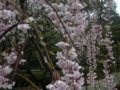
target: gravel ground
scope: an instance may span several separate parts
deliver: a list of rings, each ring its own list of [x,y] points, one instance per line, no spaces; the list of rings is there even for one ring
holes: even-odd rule
[[[95,90],[99,90],[99,86],[100,88],[100,90],[106,90],[105,89],[105,87],[104,87],[106,83],[102,78],[100,81],[99,79],[99,83],[100,83],[99,85],[97,80],[95,83],[95,84],[87,87],[88,89],[87,90]],[[116,84],[120,82],[120,72],[116,72],[112,73],[113,76],[114,78],[113,79]],[[85,85],[82,89],[82,90],[86,90]],[[95,87],[96,87],[96,88],[95,89]]]

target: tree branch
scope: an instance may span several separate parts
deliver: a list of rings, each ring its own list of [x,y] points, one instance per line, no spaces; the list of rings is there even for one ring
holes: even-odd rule
[[[22,46],[21,50],[18,52],[18,55],[15,65],[12,76],[10,82],[11,83],[12,83],[15,75],[17,71],[19,62],[21,58],[22,54],[21,52],[23,51],[26,45],[30,38],[31,37],[27,37],[23,45]]]
[[[24,79],[33,86],[36,90],[40,90],[36,85],[27,78],[20,74],[17,74],[15,75]]]
[[[6,32],[8,32],[18,25],[18,23],[17,23],[13,25],[6,30],[5,30],[3,34],[0,35],[0,39],[8,33]]]

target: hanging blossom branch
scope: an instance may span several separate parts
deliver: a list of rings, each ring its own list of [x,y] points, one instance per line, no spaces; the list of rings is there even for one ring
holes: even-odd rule
[[[94,84],[95,80],[97,76],[95,72],[94,72],[97,66],[97,62],[96,64],[97,60],[96,56],[100,53],[98,53],[99,51],[99,47],[96,45],[99,45],[99,41],[97,40],[100,40],[101,37],[99,37],[101,33],[102,28],[101,27],[100,25],[96,25],[91,28],[93,29],[90,29],[86,38],[87,40],[87,45],[86,43],[87,47],[87,59],[88,57],[87,62],[90,67],[89,68],[89,73],[87,74],[88,78],[88,83],[90,84]]]
[[[49,65],[47,65],[48,69],[50,72],[52,76],[53,81],[55,81],[59,79],[59,75],[54,68],[49,67]],[[39,46],[35,40],[36,39],[32,38],[32,41],[38,51],[41,56],[41,58],[45,61],[43,62],[47,63],[47,61],[41,50]],[[56,74],[56,75],[55,76],[55,74]]]
[[[104,69],[103,71],[105,74],[105,78],[106,84],[105,86],[106,90],[118,90],[115,88],[115,84],[113,82],[113,77],[110,73],[109,67],[113,64],[115,63],[113,54],[112,53],[112,48],[111,44],[114,42],[109,39],[113,36],[110,34],[112,34],[110,30],[110,28],[111,20],[110,22],[112,15],[110,15],[110,11],[112,8],[112,2],[113,4],[112,0],[108,1],[106,1],[106,10],[107,14],[103,15],[105,14],[102,14],[102,11],[100,11],[100,16],[98,13],[98,15],[96,15],[101,17],[99,18],[100,20],[96,21],[100,23],[98,24],[101,24],[101,25],[98,25],[100,26],[95,28],[95,29],[99,29],[95,31],[99,31],[97,33],[99,33],[96,39],[97,42],[100,47],[95,47],[97,48],[97,51],[95,55],[98,54],[98,52],[100,48],[101,47],[104,47],[104,50],[107,50],[107,53],[104,58],[106,59],[106,58],[108,59],[103,62]],[[102,25],[102,22],[101,18],[102,19],[104,19],[107,23],[108,21],[108,25],[106,24],[107,25]],[[93,68],[96,67],[95,63],[94,63],[94,67],[92,67],[90,67],[94,69],[93,70],[95,69]],[[103,2],[102,0],[101,1],[100,3],[102,4]],[[94,57],[93,60],[95,59],[94,55],[91,55]],[[92,63],[90,64],[93,64],[93,61],[91,61]],[[94,32],[94,28],[93,30],[92,33]],[[94,35],[96,36],[98,34]],[[88,75],[93,75],[91,74],[90,74]],[[93,41],[92,44],[94,43]],[[102,52],[99,52],[99,54],[100,53]],[[97,20],[97,18],[95,19]],[[92,51],[94,51],[93,49]],[[102,5],[101,6],[102,8]]]
[[[60,89],[69,90],[75,89],[77,90],[81,90],[82,87],[81,87],[84,83],[83,73],[80,73],[79,71],[81,68],[77,62],[76,61],[76,60],[78,56],[76,52],[77,51],[77,47],[76,49],[73,44],[76,41],[76,37],[80,34],[81,31],[85,29],[84,26],[86,24],[84,20],[86,19],[82,17],[84,16],[83,15],[86,15],[85,12],[83,14],[80,10],[84,8],[83,3],[79,2],[78,0],[69,2],[68,0],[65,6],[61,3],[49,3],[45,0],[46,1],[48,5],[44,4],[43,6],[45,7],[48,14],[47,14],[49,18],[53,21],[55,25],[57,25],[60,29],[63,35],[63,40],[57,43],[56,46],[60,47],[62,50],[62,52],[57,52],[57,56],[56,57],[58,60],[57,65],[61,68],[64,75],[64,76],[59,79],[61,80],[58,80],[55,82],[48,85],[47,88],[51,90],[56,90]],[[82,16],[79,16],[79,12],[81,15]],[[80,21],[78,20],[82,20],[83,22]],[[75,12],[72,11],[76,10],[75,11]],[[72,19],[74,18],[75,20]],[[50,4],[50,8],[49,6]],[[72,43],[70,42],[74,42]]]
[[[105,25],[104,28],[106,30],[106,34],[104,35],[104,39],[100,42],[103,42],[101,44],[105,46],[107,51],[107,55],[104,56],[107,58],[103,63],[104,69],[103,71],[105,75],[105,79],[104,80],[106,81],[106,85],[105,86],[106,90],[117,90],[115,87],[116,84],[113,82],[113,77],[110,73],[109,67],[113,65],[114,63],[115,65],[115,60],[113,59],[115,59],[112,52],[112,46],[110,45],[114,42],[110,39],[112,36],[112,32],[109,30],[111,30],[110,26],[111,22],[110,20],[113,16],[114,15],[109,15],[110,13],[110,11],[113,7],[112,3],[113,5],[113,0],[110,0],[106,1],[106,3],[107,7],[106,12],[108,12],[105,18],[104,16],[103,19],[107,21],[108,23],[108,25]]]
[[[22,48],[13,48],[11,49],[11,53],[6,52],[2,53],[3,58],[2,59],[3,62],[0,66],[0,71],[5,73],[0,74],[0,77],[4,79],[2,82],[0,79],[0,83],[6,83],[0,87],[5,89],[7,88],[11,89],[14,84],[13,79],[17,72],[18,64],[21,60],[22,52],[28,40],[29,40],[27,37],[31,36],[33,40],[32,41],[35,46],[40,54],[42,58],[48,66],[48,68],[52,76],[52,82],[47,87],[47,89],[54,90],[81,90],[84,83],[83,73],[81,72],[83,67],[79,66],[80,63],[81,64],[82,57],[84,52],[86,52],[87,62],[88,63],[90,72],[88,74],[88,82],[93,85],[96,78],[96,73],[93,71],[96,69],[97,65],[96,63],[97,59],[96,57],[99,53],[99,49],[100,49],[99,45],[103,46],[107,49],[108,53],[107,55],[106,55],[108,59],[103,63],[104,68],[104,72],[106,76],[105,79],[107,81],[106,88],[108,90],[116,90],[116,88],[114,88],[115,84],[113,82],[113,78],[110,74],[108,68],[115,62],[111,60],[115,59],[114,58],[112,54],[111,40],[109,39],[111,35],[110,28],[109,24],[104,27],[102,27],[101,22],[102,24],[101,18],[99,24],[97,24],[98,20],[97,13],[93,12],[90,19],[93,21],[89,30],[88,31],[86,30],[89,25],[88,20],[89,18],[86,11],[83,9],[87,6],[83,1],[77,0],[65,0],[64,4],[59,1],[49,3],[47,0],[27,0],[28,6],[32,4],[33,4],[33,10],[34,11],[30,12],[35,14],[36,10],[36,7],[40,6],[45,8],[45,11],[44,16],[47,16],[52,23],[56,26],[55,30],[59,32],[63,35],[63,38],[55,45],[62,49],[62,51],[58,51],[57,54],[56,59],[58,59],[57,65],[61,68],[64,75],[60,79],[59,75],[55,69],[53,65],[48,52],[49,52],[46,47],[46,43],[42,41],[41,36],[42,38],[42,33],[37,29],[35,24],[33,23],[34,19],[29,17],[17,6],[10,1],[8,0],[4,0],[4,4],[3,7],[9,9],[7,10],[2,10],[1,16],[0,16],[2,24],[3,23],[4,28],[0,29],[1,31],[6,30],[6,25],[9,23],[6,21],[15,22],[18,20],[14,19],[17,14],[13,15],[13,11],[11,10],[15,9],[27,19],[23,22],[18,24],[16,33],[20,35],[20,39],[18,43],[18,44],[22,45]],[[38,38],[39,36],[40,43],[43,47],[46,53],[47,58],[45,58],[40,48],[37,43],[34,39],[31,33],[28,33],[29,31],[32,32],[30,28],[34,29],[36,31]],[[10,65],[13,65],[14,63],[15,65],[12,77],[10,83],[12,84],[9,84],[9,80],[5,77],[12,72],[13,68],[10,68]],[[106,3],[107,7],[107,12],[109,12],[111,8],[112,4],[111,0]],[[106,21],[110,19],[109,13],[104,17],[99,17],[105,19]],[[106,29],[107,34],[103,35],[102,29],[103,30]],[[6,3],[11,4],[10,8],[8,7],[7,7]],[[90,4],[96,3],[91,0]],[[11,32],[15,34],[15,31],[11,30],[13,31]],[[37,20],[38,18],[42,19],[38,16],[39,17],[35,19]],[[0,38],[4,37],[2,35]],[[23,60],[24,64],[25,60]],[[32,27],[28,26],[31,25]],[[14,39],[13,42],[15,43]],[[108,23],[110,24],[111,22]]]
[[[62,26],[62,27],[65,31],[65,32],[69,38],[71,43],[72,43],[73,47],[75,48],[79,58],[80,60],[79,52],[78,54],[77,47],[75,45],[73,40],[72,39],[71,35],[70,35],[68,30],[66,28],[63,21],[62,22],[62,17],[61,19],[58,13],[57,8],[56,10],[53,4],[53,7],[47,0],[43,0],[49,5],[49,7],[50,5],[53,10],[54,13],[55,11],[55,15],[56,14],[59,21],[58,21]],[[57,29],[59,30],[58,27]],[[53,16],[52,15],[52,17],[53,17]],[[59,28],[60,28],[60,27],[59,26]],[[60,30],[60,32],[61,32],[61,31]]]
[[[43,14],[44,16],[48,18],[53,25],[58,29],[59,33],[61,33],[62,35],[62,33],[58,27],[57,28],[57,24],[56,26],[52,21],[47,15]]]
[[[105,35],[104,33],[103,38],[101,41],[101,45],[105,46],[107,51],[107,55],[106,53],[105,58],[108,59],[104,61],[103,64],[104,68],[103,72],[105,73],[105,77],[106,85],[105,86],[106,90],[117,90],[115,87],[115,85],[113,81],[113,77],[110,73],[109,67],[113,65],[115,63],[113,54],[112,53],[112,46],[110,45],[114,42],[110,39],[112,36],[112,31],[111,33],[110,29],[111,31],[110,26],[112,24],[110,20],[112,16],[113,18],[113,15],[110,15],[110,10],[114,7],[112,5],[113,1],[111,0],[107,1],[106,0],[107,9],[106,7],[106,12],[109,12],[103,17],[102,18],[109,23],[107,24],[109,25],[105,25],[103,28],[107,31],[104,31]]]
[[[102,36],[102,30],[103,30],[101,25],[100,24],[102,23],[98,23],[99,21],[99,17],[98,17],[99,15],[96,9],[98,9],[94,6],[100,6],[94,1],[89,0],[91,1],[89,2],[92,7],[94,7],[93,10],[94,11],[88,14],[88,22],[91,22],[87,24],[89,25],[88,26],[90,29],[86,32],[88,33],[84,35],[86,35],[85,39],[86,43],[85,45],[86,47],[87,52],[86,50],[87,63],[89,66],[89,71],[87,75],[88,80],[87,81],[88,84],[93,85],[95,84],[95,81],[97,77],[97,73],[95,71],[97,67],[97,60],[98,60],[97,56],[98,56],[100,51],[100,47],[98,47],[102,44],[100,43]]]

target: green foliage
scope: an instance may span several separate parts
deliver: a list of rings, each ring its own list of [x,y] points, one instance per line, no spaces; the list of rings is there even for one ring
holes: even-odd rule
[[[102,64],[104,62],[103,58],[102,60],[97,60],[98,63]]]
[[[40,42],[43,47],[46,46],[46,43],[42,41],[40,41]]]
[[[54,55],[56,54],[51,51],[48,52],[52,55]]]
[[[84,73],[86,73],[86,75],[89,71],[89,67],[85,67],[84,69]]]

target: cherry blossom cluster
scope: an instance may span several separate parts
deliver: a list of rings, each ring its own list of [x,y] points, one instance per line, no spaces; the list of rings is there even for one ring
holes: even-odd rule
[[[88,12],[83,9],[87,6],[84,1],[76,0],[58,0],[54,1],[50,0],[51,1],[45,0],[27,0],[27,4],[29,8],[32,8],[30,10],[25,12],[23,9],[24,14],[28,13],[28,18],[24,17],[24,15],[17,10],[16,11],[15,7],[6,3],[6,0],[0,0],[0,35],[1,35],[13,25],[18,22],[18,25],[0,39],[0,42],[5,41],[8,36],[18,34],[18,42],[15,37],[12,37],[11,41],[20,45],[24,44],[25,40],[27,36],[31,36],[30,33],[33,29],[32,25],[30,25],[34,20],[35,24],[39,18],[40,19],[44,16],[50,20],[53,25],[54,23],[55,29],[55,30],[59,32],[62,36],[61,41],[60,41],[54,45],[58,46],[61,50],[62,51],[58,51],[56,55],[56,59],[59,61],[56,64],[61,68],[64,76],[60,77],[59,80],[54,81],[50,84],[46,86],[47,89],[52,90],[82,90],[82,85],[84,84],[84,80],[82,70],[82,58],[85,53],[87,60],[86,60],[89,67],[89,72],[87,75],[87,80],[89,84],[94,84],[97,74],[94,72],[97,66],[97,55],[99,55],[101,46],[105,47],[107,51],[107,55],[104,56],[108,59],[103,62],[104,69],[103,71],[105,74],[105,79],[107,82],[106,86],[107,90],[116,90],[115,85],[113,82],[113,76],[109,74],[109,68],[114,62],[114,57],[112,53],[112,48],[111,44],[114,42],[110,39],[112,37],[110,29],[110,24],[113,23],[109,21],[113,15],[109,15],[110,10],[112,9],[112,5],[113,1],[111,0],[106,1],[106,9],[108,13],[108,14],[103,15],[102,13],[101,18],[108,22],[108,25],[102,25],[98,19],[99,19],[99,14],[94,9],[88,16]],[[0,88],[2,88],[7,89],[5,88],[11,89],[14,84],[9,84],[9,80],[6,76],[12,72],[14,70],[10,67],[16,63],[18,56],[18,52],[15,48],[8,52],[3,52],[0,57],[2,63],[0,66]],[[21,59],[20,58],[19,64],[23,64],[27,60]],[[92,5],[97,2],[94,0],[90,0],[90,4]],[[14,4],[16,4],[15,0],[9,0]],[[20,4],[16,7],[20,8]],[[29,15],[34,15],[30,18]],[[42,13],[37,12],[40,10]]]
[[[87,61],[90,67],[90,69],[88,75],[88,83],[93,84],[96,78],[97,77],[95,72],[93,71],[96,69],[97,65],[96,63],[97,59],[96,57],[99,53],[99,47],[95,45],[102,45],[100,41],[102,41],[102,37],[103,31],[102,33],[103,27],[102,29],[101,25],[97,24],[96,23],[98,19],[98,13],[96,12],[91,13],[89,18],[93,23],[92,22],[92,27],[85,35],[85,27],[87,27],[88,23],[86,22],[87,14],[84,10],[80,10],[83,9],[86,5],[86,4],[82,2],[82,3],[76,0],[77,1],[69,1],[64,5],[58,1],[57,3],[51,3],[51,5],[50,6],[48,2],[47,4],[49,5],[44,5],[46,9],[45,9],[48,14],[47,15],[57,27],[56,30],[62,33],[64,38],[67,39],[63,42],[60,42],[56,45],[60,44],[59,47],[69,47],[68,43],[65,43],[72,40],[73,40],[73,44],[74,42],[76,46],[79,53],[77,54],[81,57],[85,49],[84,50],[84,46],[87,46],[87,56],[88,60]],[[66,65],[64,68],[68,67],[72,65],[72,64],[73,63],[68,60],[64,61],[64,62],[60,60],[57,63],[60,68],[63,68],[62,65],[65,65],[66,61],[67,63],[69,62],[68,66]],[[111,55],[113,59],[113,57],[111,53],[112,48],[111,47],[107,47],[105,48],[109,49],[109,56]],[[58,51],[57,56],[60,54],[62,58],[64,58],[66,57],[62,56],[63,53]],[[108,30],[110,30],[110,26],[108,25],[107,25],[104,27]],[[108,16],[104,16],[106,17],[101,17],[104,19]],[[68,52],[70,51],[65,50],[64,52],[66,51]],[[109,36],[108,38],[105,39],[109,39]],[[58,60],[60,59],[59,58],[57,58]],[[71,47],[71,42],[70,45]],[[75,47],[74,49],[76,49]],[[92,4],[92,1],[91,2]]]
[[[106,6],[107,10],[105,11],[109,12],[105,15],[106,16],[102,18],[109,23],[107,24],[109,25],[105,25],[104,28],[106,31],[103,32],[106,32],[103,39],[101,41],[101,45],[105,46],[107,51],[107,55],[106,53],[105,58],[107,58],[103,63],[104,68],[103,73],[104,71],[105,75],[106,86],[105,86],[107,90],[117,90],[115,87],[116,84],[114,84],[113,77],[110,73],[109,67],[113,65],[114,63],[115,65],[115,60],[113,59],[115,59],[112,52],[112,46],[111,45],[114,41],[113,42],[110,38],[112,37],[112,32],[109,30],[111,30],[110,25],[113,23],[109,20],[114,16],[109,14],[109,13],[112,8],[112,6],[113,0],[110,0],[106,1]]]
[[[11,73],[13,70],[11,67],[11,65],[15,64],[15,63],[17,59],[17,54],[18,54],[15,50],[14,48],[13,48],[11,53],[10,53],[3,52],[1,55],[1,62],[2,64],[0,66],[0,88],[8,89],[12,89],[12,85],[13,87],[15,83],[14,81],[11,85],[9,82],[10,82],[10,79],[7,78],[7,75]],[[27,61],[25,59],[21,59],[19,62],[19,64],[23,64],[21,65],[25,64],[23,63]]]
[[[14,18],[16,18],[14,17],[18,14],[15,9],[14,11],[13,11],[5,9],[1,9],[3,10],[0,10],[0,35],[2,35],[3,34],[6,29],[7,31],[7,27],[8,28],[14,24],[11,20]],[[1,38],[0,41],[0,42],[5,40],[5,36]],[[7,34],[6,35],[6,36],[10,34],[9,33]],[[8,22],[5,21],[8,20]],[[15,20],[15,22],[16,22],[16,21]],[[11,24],[11,22],[12,22],[12,23]]]
[[[101,29],[102,29],[100,25],[95,25],[91,28],[93,29],[90,29],[86,38],[87,40],[87,45],[86,43],[87,47],[87,59],[88,57],[87,62],[90,67],[89,66],[88,80],[89,85],[90,84],[94,84],[94,82],[97,76],[95,72],[93,71],[96,69],[97,65],[96,61],[97,63],[97,59],[96,56],[98,55],[99,51],[99,47],[98,48],[97,43],[99,45],[99,41],[101,37],[100,38],[101,34]]]
[[[11,66],[8,65],[0,65],[0,88],[8,89],[6,88],[11,89],[12,89],[12,86],[14,86],[14,82],[11,84],[9,84],[9,79],[5,77],[7,76],[7,75],[11,73],[13,69],[9,67]]]
[[[18,56],[18,51],[14,48],[12,48],[12,49],[8,51],[3,51],[0,55],[0,63],[1,61],[0,66],[0,88],[7,89],[12,89],[13,85],[14,87],[15,82],[11,83],[10,84],[10,79],[6,77],[10,74],[12,74],[10,73],[14,71],[13,70],[12,66],[14,66],[17,60]],[[6,6],[6,2],[7,1],[3,0],[1,1],[0,2],[0,36],[8,30],[9,30],[10,27],[16,23],[17,23],[19,22],[15,19],[18,14],[19,14],[17,10],[15,10],[15,8],[10,5]],[[9,36],[11,38],[9,35],[14,35],[16,33],[20,33],[20,31],[16,31],[18,30],[15,28],[12,30],[10,31],[12,32],[7,32],[0,40],[0,42],[2,42],[6,40],[7,36]],[[23,30],[24,33],[26,29],[29,29],[29,26],[25,24],[23,26],[18,25],[18,29],[20,30]],[[20,59],[19,64],[24,65],[24,61],[25,62],[27,61],[24,59]],[[16,43],[15,39],[17,38],[13,37],[12,37],[11,41]],[[22,32],[21,34],[23,37],[25,33],[22,34]],[[23,43],[17,42],[21,44]],[[21,41],[24,43],[22,40]],[[7,48],[5,49],[7,50]]]
[[[77,0],[75,1],[67,1],[67,2],[64,6],[64,4],[59,2],[59,1],[56,3],[50,3],[50,6],[49,3],[50,2],[46,2],[48,5],[44,5],[46,9],[44,10],[49,14],[46,14],[52,21],[56,26],[57,27],[56,30],[62,34],[65,40],[59,42],[55,45],[57,46],[61,48],[62,48],[62,52],[57,52],[56,60],[57,58],[58,60],[58,62],[56,64],[61,68],[64,75],[64,76],[60,78],[61,82],[63,82],[65,86],[64,88],[65,89],[61,88],[61,85],[56,87],[56,84],[58,81],[47,86],[48,89],[53,90],[53,86],[56,90],[59,90],[59,88],[63,89],[64,90],[70,90],[74,89],[77,90],[81,90],[84,83],[83,73],[80,73],[81,65],[80,67],[76,60],[78,55],[77,56],[76,49],[76,48],[72,46],[72,44],[71,42],[72,40],[74,44],[76,41],[77,36],[81,34],[81,32],[83,32],[85,28],[86,22],[85,22],[87,15],[86,17],[86,12],[84,10],[80,11],[87,5],[85,3],[81,3],[81,2]]]
[[[111,72],[108,70],[103,70],[103,72],[104,72],[106,77],[105,78],[104,80],[107,82],[105,86],[106,89],[109,90],[119,90],[115,88],[116,84],[114,84],[113,77],[113,76],[109,74]]]
[[[84,85],[84,78],[82,77],[83,75],[83,73],[80,73],[81,65],[80,67],[76,61],[75,63],[75,58],[77,58],[76,50],[72,47],[70,50],[66,48],[70,47],[69,46],[69,44],[64,42],[59,42],[55,45],[63,48],[63,51],[61,52],[57,52],[57,56],[56,57],[58,60],[57,65],[61,68],[64,75],[64,76],[59,79],[61,80],[58,80],[54,83],[48,85],[47,88],[51,90],[57,90],[61,89],[66,90],[70,90],[74,89],[77,90],[81,90],[82,88],[83,83]],[[60,82],[59,83],[61,82],[61,85],[56,86],[56,83]]]

